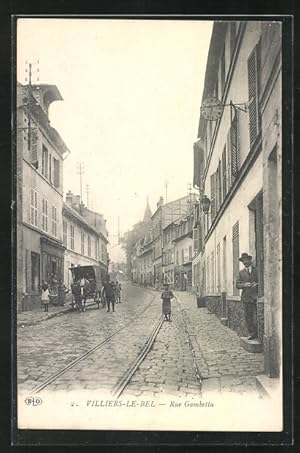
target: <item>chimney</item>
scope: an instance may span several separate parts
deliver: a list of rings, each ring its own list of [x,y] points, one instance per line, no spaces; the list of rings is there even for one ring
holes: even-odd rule
[[[69,190],[66,195],[66,203],[70,204],[71,206],[73,203],[73,193]]]
[[[162,196],[160,196],[160,198],[158,202],[157,203],[157,209],[162,206],[164,201]]]

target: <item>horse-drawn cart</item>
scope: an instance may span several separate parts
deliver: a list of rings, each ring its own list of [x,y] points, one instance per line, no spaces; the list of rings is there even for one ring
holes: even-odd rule
[[[76,305],[78,309],[84,311],[86,302],[89,299],[93,299],[100,309],[100,302],[103,307],[103,300],[101,296],[102,284],[101,274],[101,270],[99,266],[91,266],[76,266],[70,268],[72,275],[73,282],[72,285],[72,306]]]

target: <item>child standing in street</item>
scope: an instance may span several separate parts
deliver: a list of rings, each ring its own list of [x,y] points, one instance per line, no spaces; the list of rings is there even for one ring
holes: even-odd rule
[[[42,286],[41,302],[44,307],[44,311],[47,312],[48,312],[49,300],[49,290],[48,285],[45,281]]]
[[[174,296],[173,291],[169,290],[169,286],[168,284],[164,284],[164,288],[165,288],[162,293],[161,298],[163,302],[162,303],[162,311],[165,318],[164,320],[167,321],[171,322],[171,299],[175,297]]]

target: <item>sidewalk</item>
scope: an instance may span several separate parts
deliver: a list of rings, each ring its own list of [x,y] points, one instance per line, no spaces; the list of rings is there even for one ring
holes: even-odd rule
[[[54,317],[62,315],[69,312],[73,310],[69,301],[67,301],[64,306],[57,306],[49,305],[49,311],[45,313],[44,308],[38,307],[32,310],[27,311],[17,314],[17,328],[22,327],[34,325],[39,323],[50,319]],[[86,308],[94,304],[94,302],[86,302]]]
[[[219,319],[206,308],[198,308],[195,295],[189,292],[180,292],[176,291],[175,293],[184,318],[189,337],[190,342],[194,350],[196,364],[202,380],[202,390],[209,391],[236,391],[240,389],[242,393],[252,391],[256,391],[256,382],[255,377],[264,373],[263,353],[251,353],[245,350],[240,344],[240,339],[237,333],[222,324]]]

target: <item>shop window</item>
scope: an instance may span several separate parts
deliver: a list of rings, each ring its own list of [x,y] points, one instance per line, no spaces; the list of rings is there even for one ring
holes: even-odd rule
[[[31,252],[31,290],[34,292],[39,292],[40,284],[40,257],[39,253]]]

